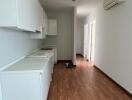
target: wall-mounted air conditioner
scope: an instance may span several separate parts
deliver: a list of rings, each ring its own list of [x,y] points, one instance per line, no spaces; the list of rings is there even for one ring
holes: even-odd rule
[[[116,5],[120,4],[126,1],[127,0],[104,0],[104,1],[103,5],[105,10],[107,10],[111,8]]]

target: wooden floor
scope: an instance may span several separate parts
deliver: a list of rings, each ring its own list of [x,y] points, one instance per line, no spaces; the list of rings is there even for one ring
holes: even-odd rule
[[[87,62],[83,59],[82,58],[78,58],[77,61],[77,65],[79,65],[75,68],[71,69],[66,68],[65,64],[63,63],[56,64],[54,70],[53,79],[49,92],[48,100],[132,100],[132,98],[128,95],[120,88],[116,85],[99,71],[99,70],[93,67]]]

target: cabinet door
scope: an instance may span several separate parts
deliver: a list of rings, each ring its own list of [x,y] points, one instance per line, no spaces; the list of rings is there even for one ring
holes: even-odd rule
[[[39,31],[42,29],[40,29],[42,26],[42,12],[43,10],[41,6],[40,5],[39,1],[37,0],[18,0],[17,6],[18,8],[18,16],[19,14],[18,21],[18,26],[21,28],[33,31],[36,32],[34,31]]]
[[[48,18],[46,13],[45,12],[44,10],[44,16],[43,14],[44,18],[44,22],[43,20],[45,32],[46,36],[48,33]]]
[[[2,91],[2,100],[42,100],[42,93],[41,88],[42,90],[41,86],[40,73],[38,72],[2,72],[4,73],[0,74],[0,78]]]
[[[50,84],[49,77],[48,73],[49,75],[47,68],[46,70],[45,68],[43,73],[41,73],[41,78],[42,82],[41,80],[42,86],[41,84],[42,90],[42,100],[47,100],[49,90]]]
[[[46,21],[45,19],[46,23],[46,34],[48,34],[48,27],[49,29],[48,24],[48,16],[46,14]]]
[[[48,35],[57,35],[57,20],[53,19],[49,19],[48,22]]]
[[[44,12],[42,7],[41,6],[39,2],[38,3],[38,8],[37,11],[38,9],[37,14],[38,19],[37,17],[38,23],[38,27],[40,30],[41,32],[43,27],[44,29],[43,24],[44,17],[43,14]]]
[[[36,17],[37,22],[36,20],[37,26],[37,30],[38,32],[31,34],[31,38],[34,39],[44,39],[46,35],[44,21],[44,14],[43,9],[40,4],[39,2],[38,4],[38,8],[36,13],[37,19]]]
[[[36,24],[37,24],[36,20],[35,16],[36,17],[35,15],[36,11],[35,13],[36,7],[36,6],[35,2],[36,4],[35,0],[17,0],[18,15],[18,26],[19,28],[28,30],[36,32],[34,31],[37,29]]]
[[[4,27],[12,29],[31,31],[32,32],[41,31],[42,29],[41,30],[43,19],[43,10],[40,4],[39,0],[0,0],[0,27]]]

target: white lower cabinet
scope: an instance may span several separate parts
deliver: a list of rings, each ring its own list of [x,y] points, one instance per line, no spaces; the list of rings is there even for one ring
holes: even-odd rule
[[[51,73],[53,73],[54,62],[55,63],[58,61],[56,60],[57,54],[57,49],[55,48],[56,49],[48,50],[40,50],[33,53],[27,56],[28,57],[37,57],[50,58],[51,59],[50,62]]]
[[[0,73],[0,79],[2,91],[2,100],[47,100],[48,93],[50,85],[52,75],[51,77],[50,69],[51,65],[51,61],[50,59],[40,58],[26,58],[21,61],[15,64],[4,70]]]

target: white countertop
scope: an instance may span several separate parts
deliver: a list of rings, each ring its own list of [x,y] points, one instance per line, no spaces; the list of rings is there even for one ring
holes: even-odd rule
[[[38,51],[33,53],[27,56],[28,57],[48,57],[53,55],[54,54],[53,50],[40,50]]]
[[[22,60],[14,64],[8,68],[2,71],[26,71],[39,70],[43,70],[45,66],[47,66],[49,59],[47,58],[38,58],[40,57],[36,58],[35,57],[33,58],[25,58]]]

